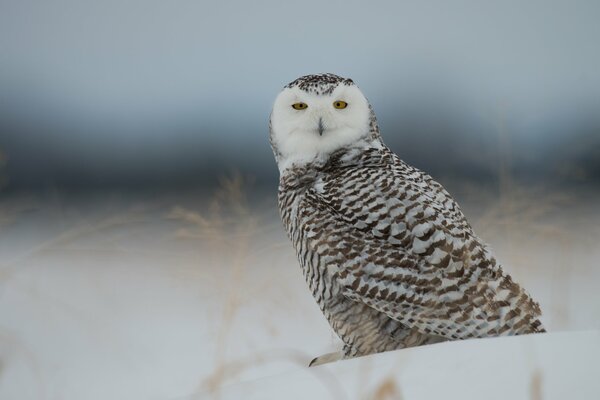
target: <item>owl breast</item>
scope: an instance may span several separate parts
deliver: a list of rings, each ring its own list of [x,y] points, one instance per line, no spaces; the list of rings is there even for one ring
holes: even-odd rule
[[[323,181],[320,176],[313,174],[312,179],[306,179],[306,175],[300,173],[298,178],[287,177],[280,186],[278,199],[281,217],[288,235],[294,246],[305,280],[316,302],[332,328],[344,344],[344,356],[348,358],[423,344],[439,342],[441,338],[423,334],[406,326],[369,306],[349,299],[343,293],[343,289],[336,279],[336,268],[342,261],[343,254],[335,250],[338,237],[331,234],[323,235],[327,230],[321,229],[328,222],[320,218],[321,214],[310,204],[311,191],[322,189]],[[332,210],[319,210],[327,212]]]

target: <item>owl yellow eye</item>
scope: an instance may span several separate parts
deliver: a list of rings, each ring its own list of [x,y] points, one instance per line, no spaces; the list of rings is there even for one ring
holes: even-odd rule
[[[305,103],[300,102],[299,103],[295,103],[291,106],[295,109],[298,110],[303,110],[307,108],[309,106]]]
[[[344,101],[338,100],[333,103],[334,108],[339,109],[345,109],[348,105],[349,104]]]

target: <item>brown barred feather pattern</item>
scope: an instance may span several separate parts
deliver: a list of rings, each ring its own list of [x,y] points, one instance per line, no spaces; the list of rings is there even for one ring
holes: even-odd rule
[[[363,140],[334,152],[326,159],[288,168],[281,175],[278,198],[282,221],[295,249],[307,283],[320,308],[334,330],[344,343],[342,358],[346,358],[442,341],[543,332],[539,305],[505,273],[485,244],[477,237],[457,204],[443,187],[426,174],[402,161],[381,142],[373,113],[370,131]]]

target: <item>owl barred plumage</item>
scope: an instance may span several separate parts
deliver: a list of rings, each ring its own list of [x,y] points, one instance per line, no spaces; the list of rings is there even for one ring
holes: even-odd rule
[[[367,100],[352,81],[332,74],[304,76],[287,85],[276,99],[270,121],[270,139],[281,174],[278,198],[282,221],[295,248],[307,283],[324,315],[345,345],[342,353],[316,358],[314,364],[390,350],[449,340],[543,332],[538,304],[504,272],[484,243],[476,236],[457,204],[443,187],[429,176],[403,162],[383,144],[374,113]]]

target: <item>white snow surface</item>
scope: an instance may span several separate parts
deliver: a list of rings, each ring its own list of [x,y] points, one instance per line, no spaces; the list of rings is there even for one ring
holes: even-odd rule
[[[310,294],[272,203],[233,214],[221,213],[219,218],[209,216],[209,211],[219,214],[219,207],[195,199],[165,198],[136,202],[117,197],[71,202],[56,199],[6,199],[0,202],[0,399],[14,400],[41,399],[281,399],[429,399],[591,399],[600,393],[597,364],[600,356],[599,232],[600,220],[596,203],[571,207],[569,216],[558,213],[517,215],[509,220],[495,208],[462,205],[476,229],[494,248],[506,270],[540,302],[549,334],[445,343],[375,355],[307,369],[310,359],[341,348]]]
[[[227,399],[442,399],[596,399],[600,391],[600,382],[595,365],[600,354],[600,331],[538,334],[518,337],[481,339],[437,344],[395,351],[344,361],[322,366],[274,375],[263,379],[246,381],[221,388],[221,398]]]

